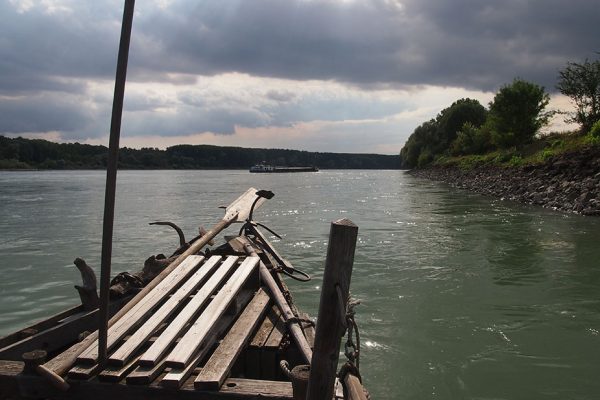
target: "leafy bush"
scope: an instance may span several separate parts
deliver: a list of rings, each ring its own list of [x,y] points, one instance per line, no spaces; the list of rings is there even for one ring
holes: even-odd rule
[[[523,159],[522,157],[517,155],[513,155],[513,156],[508,163],[509,166],[513,167],[517,167],[522,165],[523,163]]]
[[[490,131],[486,126],[476,127],[471,122],[466,122],[458,133],[456,138],[452,143],[450,150],[452,155],[480,154],[490,149],[491,145]]]

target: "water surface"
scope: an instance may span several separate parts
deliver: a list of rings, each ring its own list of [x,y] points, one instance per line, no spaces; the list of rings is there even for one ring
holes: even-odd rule
[[[148,255],[171,252],[178,244],[177,236],[167,228],[147,225],[156,219],[177,222],[191,238],[199,225],[210,227],[223,216],[217,205],[228,204],[249,186],[273,190],[277,195],[254,215],[284,237],[274,245],[296,266],[314,276],[310,284],[290,283],[298,305],[316,315],[330,221],[345,217],[359,225],[359,238],[352,281],[352,294],[363,302],[357,309],[363,351],[361,365],[366,384],[376,399],[595,399],[600,391],[600,271],[598,263],[600,259],[600,220],[555,212],[484,197],[408,176],[401,171],[325,171],[303,174],[250,174],[244,171],[120,171],[119,175],[112,271],[138,270]],[[75,304],[79,299],[73,287],[81,279],[71,261],[80,256],[95,266],[99,266],[105,174],[98,171],[51,171],[43,172],[0,172],[0,299],[0,335]]]

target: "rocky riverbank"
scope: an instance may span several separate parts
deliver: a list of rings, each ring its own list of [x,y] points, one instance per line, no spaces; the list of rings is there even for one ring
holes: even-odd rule
[[[457,166],[437,166],[412,170],[408,172],[415,176],[447,183],[454,187],[465,189],[483,194],[524,203],[537,205],[558,210],[580,213],[586,215],[600,215],[600,147],[589,147],[576,152],[566,153],[549,158],[544,164],[515,167],[482,166],[464,170]]]

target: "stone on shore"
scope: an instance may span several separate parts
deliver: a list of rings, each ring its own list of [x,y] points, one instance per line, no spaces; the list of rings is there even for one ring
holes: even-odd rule
[[[475,167],[471,169],[465,170],[457,166],[434,166],[408,171],[411,175],[432,180],[444,182],[452,186],[491,196],[544,207],[587,215],[600,215],[600,150],[594,146],[585,149],[552,157],[542,164],[516,167],[486,166]]]

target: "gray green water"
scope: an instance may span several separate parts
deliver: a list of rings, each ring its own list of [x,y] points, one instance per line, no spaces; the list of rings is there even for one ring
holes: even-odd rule
[[[600,220],[555,212],[487,198],[408,176],[400,171],[324,171],[308,174],[255,175],[242,171],[120,171],[112,271],[137,270],[148,255],[171,251],[177,244],[176,235],[169,230],[147,225],[152,220],[172,220],[191,236],[200,224],[210,228],[223,214],[216,206],[228,203],[249,186],[274,190],[277,196],[258,211],[255,217],[284,236],[275,245],[295,266],[314,275],[309,284],[291,284],[297,304],[315,315],[330,221],[347,216],[360,227],[352,284],[353,295],[363,301],[357,310],[363,348],[361,370],[374,399],[596,399],[600,394]],[[101,172],[0,172],[0,335],[77,303],[78,296],[73,288],[80,278],[71,261],[79,255],[95,266],[99,264],[105,174]]]

